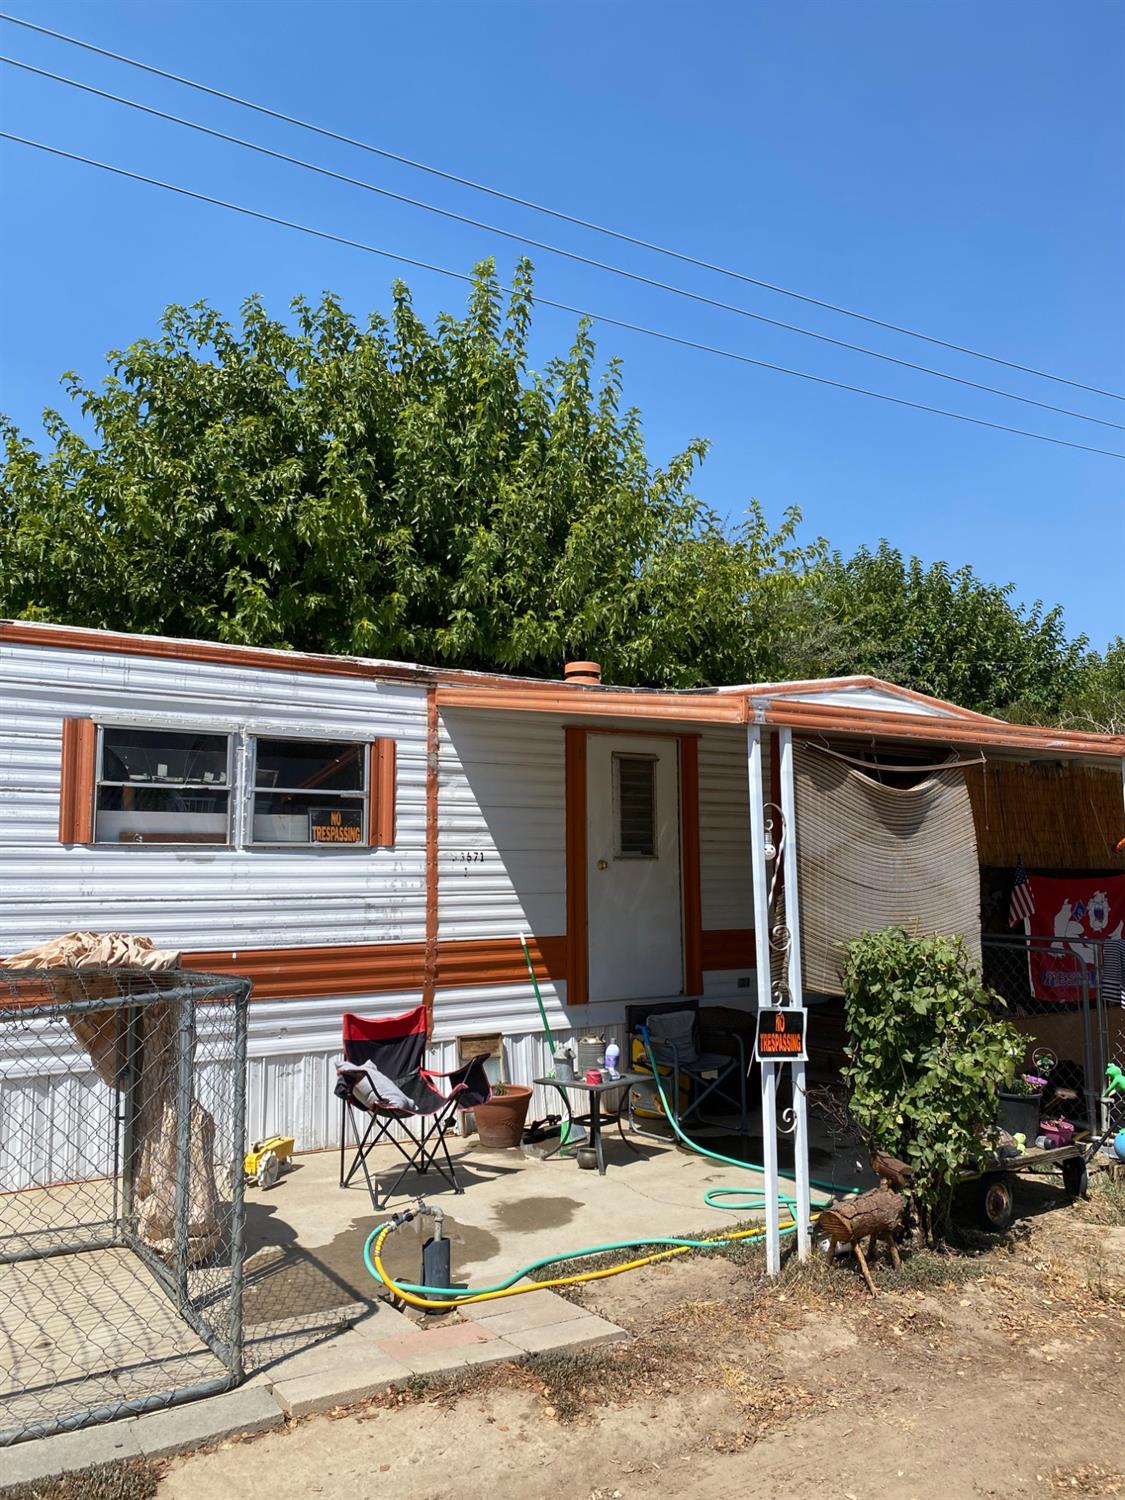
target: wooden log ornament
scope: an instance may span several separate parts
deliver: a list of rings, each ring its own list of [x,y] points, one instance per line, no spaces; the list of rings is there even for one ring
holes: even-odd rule
[[[838,1244],[851,1244],[868,1289],[872,1295],[876,1295],[876,1288],[869,1271],[868,1257],[872,1257],[877,1243],[881,1239],[887,1246],[893,1264],[897,1270],[901,1264],[895,1237],[903,1225],[906,1205],[901,1194],[884,1185],[860,1195],[837,1201],[819,1215],[819,1228],[828,1238],[827,1257],[830,1263],[834,1258]],[[863,1239],[868,1241],[866,1256],[862,1244]]]

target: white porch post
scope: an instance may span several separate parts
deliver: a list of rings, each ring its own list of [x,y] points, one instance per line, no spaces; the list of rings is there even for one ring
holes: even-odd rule
[[[800,918],[797,860],[797,839],[792,734],[788,727],[779,730],[781,805],[784,828],[784,850],[783,863],[785,920],[789,936],[788,971],[789,1004],[799,1007],[803,1005]],[[805,1090],[806,1062],[791,1063],[795,1122],[794,1146],[797,1210],[797,1246],[799,1259],[806,1260],[811,1252],[808,1230],[811,1214],[809,1168],[809,1143],[807,1105]]]
[[[765,855],[764,788],[761,727],[752,724],[747,727],[747,741],[752,880],[758,1009],[769,1008],[772,1002],[771,989],[767,864]],[[767,1274],[776,1275],[780,1270],[777,1131],[776,1126],[776,1063],[761,1061],[761,1084],[763,1163],[765,1186],[766,1243]]]

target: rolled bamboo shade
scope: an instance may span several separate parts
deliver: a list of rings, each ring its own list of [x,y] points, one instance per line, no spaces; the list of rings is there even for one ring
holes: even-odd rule
[[[1115,852],[1114,845],[1125,833],[1125,811],[1121,770],[1078,765],[990,759],[985,766],[971,768],[966,777],[974,815],[982,866],[1013,869],[1021,859],[1028,868],[1064,870],[1125,870],[1125,851]]]
[[[804,986],[810,991],[842,995],[840,972],[844,946],[858,934],[897,924],[921,935],[961,935],[975,958],[980,959],[980,896],[978,856],[971,804],[961,769],[930,773],[923,782],[908,788],[885,785],[865,773],[804,745],[796,745],[794,759]]]

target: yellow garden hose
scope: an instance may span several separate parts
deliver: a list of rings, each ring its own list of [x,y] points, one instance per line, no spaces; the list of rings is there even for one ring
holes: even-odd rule
[[[531,1263],[514,1274],[507,1283],[476,1292],[456,1293],[435,1297],[423,1294],[439,1290],[396,1281],[386,1269],[381,1256],[383,1244],[389,1234],[416,1215],[409,1211],[372,1231],[364,1245],[364,1259],[368,1269],[392,1294],[408,1304],[426,1310],[441,1310],[606,1278],[693,1250],[710,1249],[729,1242],[762,1238],[766,1231],[763,1226],[698,1240],[663,1237],[613,1243],[555,1255]],[[648,1244],[660,1244],[672,1247],[610,1267],[519,1285],[513,1285],[541,1266]],[[779,1226],[785,1233],[796,1228],[795,1220],[787,1219]]]
[[[406,1304],[426,1310],[441,1310],[602,1279],[695,1250],[707,1250],[730,1242],[761,1239],[767,1231],[763,1225],[700,1239],[653,1237],[594,1246],[541,1258],[515,1272],[503,1282],[473,1292],[396,1282],[385,1267],[380,1253],[388,1234],[415,1217],[418,1211],[433,1212],[420,1204],[419,1209],[394,1215],[389,1222],[373,1230],[364,1243],[364,1262],[372,1276]],[[610,1267],[516,1285],[543,1266],[617,1251],[632,1250],[649,1244],[667,1247]],[[659,1098],[675,1134],[685,1145],[710,1159],[760,1172],[760,1166],[716,1153],[690,1139],[680,1127],[666,1097],[646,1028],[641,1031]],[[725,1207],[718,1199],[749,1193],[763,1199],[765,1189],[710,1189],[704,1196],[708,1207]],[[785,1194],[779,1194],[788,1216],[779,1224],[779,1232],[793,1232],[799,1227],[793,1215],[794,1200]],[[856,1190],[818,1182],[819,1187],[850,1193]],[[737,1207],[750,1210],[761,1207],[761,1203],[741,1204]]]

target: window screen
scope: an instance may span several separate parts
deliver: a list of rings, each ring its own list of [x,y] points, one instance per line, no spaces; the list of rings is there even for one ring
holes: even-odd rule
[[[616,824],[616,856],[623,859],[655,859],[657,855],[656,798],[656,757],[637,755],[615,754],[613,758],[614,770],[614,793]]]
[[[367,844],[367,745],[350,742],[268,739],[256,740],[252,827],[252,842],[275,844],[308,844],[326,847],[362,846]]]
[[[100,843],[227,843],[229,839],[230,736],[225,735],[105,726],[101,731],[94,839]]]

